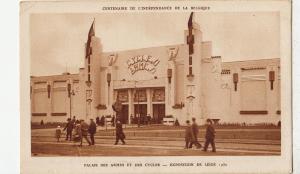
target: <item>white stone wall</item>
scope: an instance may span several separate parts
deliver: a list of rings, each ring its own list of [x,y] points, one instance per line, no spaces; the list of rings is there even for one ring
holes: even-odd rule
[[[79,80],[77,75],[71,74],[73,75],[59,75],[51,76],[31,77],[31,90],[32,88],[30,99],[31,97],[31,104],[32,106],[31,111],[32,115],[31,118],[31,122],[39,123],[42,119],[45,123],[50,122],[65,122],[70,116],[70,99],[68,96],[67,84],[70,83],[73,90],[73,79]],[[74,102],[76,107],[79,105],[78,102],[83,100],[80,96],[71,96]],[[80,109],[72,109],[72,115],[77,113]],[[48,98],[48,84],[50,88],[50,95]]]
[[[231,71],[230,74],[222,74],[222,83],[225,91],[229,91],[227,94],[223,93],[224,106],[229,100],[229,106],[225,107],[224,113],[229,113],[222,116],[220,122],[233,123],[248,123],[252,124],[257,123],[272,123],[277,124],[281,120],[280,109],[280,63],[280,59],[270,59],[266,60],[259,60],[253,61],[235,62],[223,63],[223,69],[227,69]],[[269,79],[269,71],[275,71],[275,76],[274,87],[272,91]],[[233,77],[232,78],[233,73],[239,73],[239,81],[237,85],[237,91],[234,90]],[[240,111],[252,111],[245,114]],[[261,111],[264,111],[268,113],[262,113]]]

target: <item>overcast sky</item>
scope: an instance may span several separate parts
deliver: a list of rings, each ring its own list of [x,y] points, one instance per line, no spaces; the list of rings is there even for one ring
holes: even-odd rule
[[[32,14],[31,19],[30,31],[31,37],[31,75],[49,75],[60,74],[66,71],[73,73],[78,73],[78,68],[84,67],[84,47],[90,26],[94,17],[96,22],[95,29],[96,36],[100,38],[102,43],[104,52],[170,45],[184,43],[184,30],[187,29],[187,22],[189,17],[189,13],[128,13],[86,14]],[[213,55],[218,56],[222,56],[223,61],[231,61],[261,59],[274,58],[279,58],[280,53],[279,42],[279,13],[263,12],[248,13],[245,12],[241,13],[194,13],[195,20],[200,26],[203,36],[203,41],[212,41]]]

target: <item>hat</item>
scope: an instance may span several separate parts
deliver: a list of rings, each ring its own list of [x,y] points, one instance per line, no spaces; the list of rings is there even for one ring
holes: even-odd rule
[[[211,119],[207,119],[206,122],[208,122],[212,124],[213,123]]]

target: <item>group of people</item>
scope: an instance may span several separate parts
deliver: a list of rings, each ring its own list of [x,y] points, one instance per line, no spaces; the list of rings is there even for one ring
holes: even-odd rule
[[[81,147],[84,139],[85,139],[89,146],[95,144],[94,136],[96,132],[96,124],[93,119],[90,119],[90,124],[88,124],[83,120],[76,120],[74,116],[73,119],[68,119],[66,125],[62,131],[66,131],[66,140],[80,142]],[[202,148],[201,144],[198,140],[199,131],[199,127],[197,123],[195,118],[192,118],[192,124],[188,119],[186,122],[187,125],[185,131],[185,149],[192,148],[194,144],[198,150]],[[207,118],[206,123],[205,143],[202,151],[207,151],[209,145],[213,146],[212,147],[212,152],[216,152],[215,141],[215,131],[212,120],[208,119]],[[125,140],[125,135],[123,131],[122,124],[118,119],[115,126],[116,133],[116,137],[115,144],[116,146],[120,140],[124,146],[125,143],[124,138]],[[56,135],[57,141],[58,143],[62,132],[59,125],[56,130]]]
[[[193,145],[195,145],[197,149],[201,149],[202,145],[199,143],[198,138],[199,131],[199,127],[196,122],[196,118],[192,118],[192,125],[189,120],[186,121],[187,127],[186,125],[185,134],[185,149],[188,149],[193,147]],[[212,148],[212,152],[216,152],[215,141],[214,142],[215,136],[215,130],[212,124],[212,120],[208,119],[206,121],[207,128],[206,126],[205,140],[206,138],[205,143],[203,149],[203,151],[207,151],[209,144],[211,144]]]
[[[95,145],[95,140],[94,136],[96,132],[96,124],[93,119],[90,119],[90,124],[88,124],[83,120],[76,120],[74,116],[73,119],[67,118],[67,123],[63,130],[64,131],[66,131],[66,139],[64,140],[69,141],[80,142],[80,146],[82,146],[83,140],[84,139],[85,139],[89,146],[94,145]],[[120,139],[123,144],[125,144],[125,135],[123,131],[122,125],[120,121],[116,121],[116,138],[115,145],[117,145]],[[62,132],[60,126],[58,126],[55,133],[55,137],[57,138],[57,142],[59,142]]]
[[[102,118],[96,117],[96,124],[99,126],[104,126],[105,124],[105,117],[104,116],[100,117]]]
[[[64,131],[66,131],[66,141],[71,141],[80,142],[80,145],[78,146],[82,146],[83,140],[84,139],[86,140],[89,145],[94,145],[95,143],[94,136],[96,132],[96,124],[93,119],[90,119],[90,124],[88,124],[83,120],[76,120],[74,116],[73,119],[68,118],[67,121],[67,123],[63,130]],[[57,141],[58,143],[61,136],[62,131],[61,130],[59,125],[56,130],[56,135]],[[88,136],[89,134],[89,138]]]

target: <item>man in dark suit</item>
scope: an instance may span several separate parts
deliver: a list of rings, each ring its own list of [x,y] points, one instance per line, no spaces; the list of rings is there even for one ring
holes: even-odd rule
[[[94,139],[94,135],[96,132],[96,125],[94,121],[92,120],[94,119],[90,119],[90,123],[89,128],[88,130],[90,135],[91,141],[91,145],[94,145],[95,143]]]
[[[124,134],[121,122],[118,120],[116,124],[116,138],[115,145],[117,145],[119,140],[121,140],[124,146],[125,142],[124,140],[125,138],[125,134]]]
[[[80,146],[82,146],[82,141],[83,137],[88,143],[90,147],[91,143],[88,138],[87,135],[88,137],[88,133],[89,125],[85,122],[83,121],[85,120],[81,120],[81,124],[80,122],[81,128],[81,132],[82,136]]]
[[[192,141],[190,143],[189,148],[193,148],[192,147],[194,143],[199,150],[201,148],[201,144],[199,143],[197,138],[198,138],[199,131],[199,127],[197,123],[196,124],[196,120],[193,116],[192,121],[192,126],[191,124],[192,132]]]
[[[192,139],[192,128],[189,120],[186,121],[185,136],[185,149],[188,149],[189,147],[189,143],[191,143]]]
[[[211,119],[207,119],[206,124],[207,122],[206,134],[205,139],[206,137],[206,140],[203,151],[207,151],[208,145],[211,144],[212,148],[212,152],[216,152],[215,143],[214,138],[215,140],[215,130],[212,124],[212,120]]]
[[[74,126],[74,125],[70,118],[68,118],[67,121],[67,123],[63,130],[64,132],[66,129],[67,133],[66,136],[66,140],[68,140],[68,138],[70,142],[72,139],[72,133]]]

